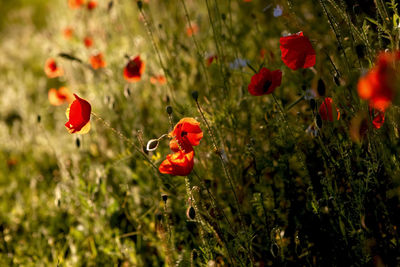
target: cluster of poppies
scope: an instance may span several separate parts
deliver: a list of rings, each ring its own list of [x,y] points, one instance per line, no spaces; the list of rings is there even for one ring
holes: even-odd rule
[[[285,65],[294,70],[301,68],[309,68],[314,66],[316,62],[316,54],[309,39],[303,35],[303,31],[298,33],[280,38],[280,49],[282,54],[281,58]],[[248,86],[248,90],[250,94],[257,96],[273,93],[275,89],[281,85],[282,78],[282,74],[281,70],[276,70],[272,71],[266,68],[261,68],[260,71],[252,76],[250,84]]]
[[[163,161],[159,167],[159,170],[161,173],[174,175],[185,176],[189,174],[192,170],[194,165],[194,151],[193,146],[198,146],[203,136],[203,133],[200,127],[200,123],[193,118],[183,118],[176,124],[173,130],[168,134],[171,139],[169,146],[173,153],[167,155],[166,159]]]
[[[314,66],[316,62],[316,53],[308,37],[304,36],[303,32],[298,33],[286,36],[280,38],[281,59],[286,66],[293,70],[297,70],[301,68],[310,68]],[[281,85],[282,77],[282,70],[274,70],[272,71],[264,67],[257,73],[252,76],[250,84],[248,86],[249,93],[255,96],[259,96],[273,93],[275,89]],[[333,109],[334,104],[332,98],[327,97],[320,106],[319,111],[322,120],[332,121],[336,118],[339,119],[340,113],[337,108]],[[265,53],[262,49],[262,58]],[[337,116],[334,117],[334,115],[336,109]]]

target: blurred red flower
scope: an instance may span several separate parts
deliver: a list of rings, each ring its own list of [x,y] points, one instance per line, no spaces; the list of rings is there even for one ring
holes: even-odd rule
[[[165,76],[161,75],[158,75],[150,77],[150,83],[154,84],[158,84],[157,83],[161,85],[165,84],[166,83],[166,79]]]
[[[53,78],[62,76],[64,73],[63,69],[57,65],[57,64],[53,58],[50,58],[46,60],[44,70],[46,74],[49,78]]]
[[[73,100],[74,99],[72,93],[65,87],[60,87],[58,90],[54,88],[51,88],[48,93],[48,98],[51,105],[57,106],[61,105],[66,102],[71,103]]]
[[[190,174],[193,168],[194,164],[194,152],[193,150],[188,153],[181,151],[175,152],[177,153],[167,155],[166,159],[162,162],[159,168],[160,173],[173,175],[184,176]]]
[[[125,67],[123,71],[123,75],[126,81],[131,82],[136,82],[140,80],[141,78],[142,73],[143,75],[145,65],[143,61],[141,59],[139,55],[134,58],[130,60],[129,61]]]
[[[336,120],[339,120],[340,116],[340,112],[338,108],[335,107],[336,111],[333,111],[333,109],[332,105],[334,105],[332,98],[328,97],[324,99],[324,102],[320,105],[319,109],[319,113],[322,119],[323,120],[327,121],[331,121],[335,120],[333,118],[334,112],[337,113]]]
[[[68,40],[72,38],[74,31],[71,27],[66,27],[63,31],[63,37]]]
[[[88,10],[92,10],[97,7],[97,3],[98,5],[97,1],[92,0],[87,3],[87,8]]]
[[[87,36],[88,37],[85,37],[83,41],[84,41],[84,43],[85,47],[89,48],[90,47],[93,45],[93,40],[92,38]]]
[[[281,85],[282,76],[282,72],[280,70],[270,71],[270,70],[266,68],[262,68],[259,72],[260,73],[255,74],[252,76],[250,84],[248,85],[248,89],[249,93],[255,96],[259,96],[272,93],[275,89],[277,87]]]
[[[375,65],[364,77],[360,78],[357,88],[360,98],[369,101],[369,105],[373,108],[383,111],[387,109],[391,103],[395,95],[395,87],[399,77],[398,68],[396,68],[396,63],[400,62],[400,51],[396,52],[390,53],[381,52],[378,57]]]
[[[377,129],[382,128],[380,127],[384,124],[385,116],[385,111],[380,110],[372,108],[373,107],[369,106],[369,111],[370,115],[372,118],[372,123],[374,128]]]
[[[104,59],[103,60],[103,55],[102,53],[98,53],[96,54],[91,56],[90,58],[90,62],[93,69],[97,69],[106,67],[106,63]]]
[[[74,94],[75,99],[66,111],[66,115],[68,120],[65,125],[71,135],[73,133],[85,134],[89,132],[90,128],[90,124],[91,106],[89,102],[81,98]]]
[[[68,2],[69,8],[73,9],[77,9],[81,7],[81,6],[85,4],[85,0],[68,0]]]
[[[281,57],[284,64],[293,70],[296,70],[300,68],[309,68],[314,66],[316,62],[316,53],[307,37],[303,35],[303,31],[298,33],[283,37],[280,38],[280,48],[282,55]]]
[[[186,31],[187,36],[189,36],[189,37],[195,34],[199,31],[199,28],[196,23],[191,23],[191,26],[187,26]]]

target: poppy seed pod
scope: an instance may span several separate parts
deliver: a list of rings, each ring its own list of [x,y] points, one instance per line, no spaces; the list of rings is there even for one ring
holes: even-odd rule
[[[143,2],[139,0],[137,3],[137,5],[139,9],[140,10],[141,10],[143,6]]]
[[[172,114],[173,110],[171,106],[167,106],[166,109],[167,114],[170,115]]]
[[[156,150],[158,146],[159,142],[159,140],[157,139],[152,139],[148,141],[146,148],[146,150],[150,152]]]
[[[315,110],[316,106],[316,102],[315,99],[310,99],[309,103],[310,101],[310,106],[312,110]]]
[[[196,214],[195,210],[191,205],[187,210],[186,215],[188,219],[193,220],[195,219]]]
[[[361,44],[359,44],[355,47],[356,53],[359,59],[361,59],[365,57],[365,45]]]
[[[78,149],[80,146],[80,139],[78,138],[76,138],[75,142]]]
[[[162,200],[166,203],[168,198],[168,195],[167,194],[163,194],[162,196]]]
[[[324,81],[321,79],[319,79],[318,82],[317,89],[318,93],[320,96],[324,96],[325,94],[326,89]]]
[[[193,91],[192,94],[193,99],[196,101],[198,100],[198,91]]]
[[[37,115],[37,122],[40,123],[41,121],[41,116],[39,115]]]

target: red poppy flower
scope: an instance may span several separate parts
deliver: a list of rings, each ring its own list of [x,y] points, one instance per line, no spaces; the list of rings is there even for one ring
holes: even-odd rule
[[[322,120],[329,121],[333,121],[333,109],[332,104],[334,105],[332,98],[328,97],[324,99],[324,101],[319,108],[319,113],[322,119]],[[336,120],[339,120],[340,116],[340,113],[338,108],[336,108],[337,117]]]
[[[373,108],[383,111],[387,109],[391,103],[394,97],[396,89],[395,88],[396,80],[399,79],[396,67],[396,63],[400,62],[400,52],[390,53],[382,52],[378,57],[377,61],[375,65],[364,77],[360,78],[359,82],[357,87],[358,93],[361,99],[369,100],[369,105]]]
[[[92,55],[90,58],[90,62],[93,68],[93,69],[97,69],[106,67],[106,63],[104,59],[103,58],[103,54],[101,53],[97,53],[99,54]]]
[[[384,111],[375,109],[370,106],[369,107],[369,111],[370,115],[372,118],[372,123],[374,128],[377,129],[382,128],[380,127],[384,124],[385,116],[385,112]]]
[[[46,60],[44,70],[46,74],[49,78],[53,78],[62,76],[64,73],[63,69],[57,65],[57,64],[53,58],[50,58]]]
[[[131,82],[136,82],[140,80],[141,78],[142,73],[143,75],[145,65],[143,61],[141,60],[139,55],[137,56],[128,62],[123,71],[123,75],[126,81]]]
[[[190,174],[193,168],[194,164],[194,152],[193,150],[188,153],[186,153],[183,151],[179,151],[173,154],[169,154],[159,167],[159,169],[160,173],[173,175],[184,176]]]
[[[281,85],[282,73],[280,70],[271,71],[266,68],[262,68],[259,73],[255,74],[252,76],[250,84],[248,86],[248,90],[250,94],[257,96],[259,96],[272,93],[275,89],[277,87]]]
[[[66,115],[68,120],[65,124],[66,128],[68,129],[69,133],[74,133],[85,134],[89,132],[90,128],[90,123],[91,107],[90,103],[74,94],[75,99],[66,111]]]
[[[200,28],[196,25],[198,24],[193,23],[192,22],[190,27],[189,25],[186,29],[186,33],[188,37],[189,35],[189,37],[197,33],[199,29]]]
[[[203,136],[203,133],[200,127],[200,123],[193,118],[183,118],[176,124],[173,130],[169,134],[170,137],[174,139],[170,142],[170,147],[172,151],[176,151],[180,150],[179,146],[184,150],[190,150],[187,145],[194,146],[198,146]]]
[[[83,4],[84,6],[85,0],[68,0],[68,2],[69,8],[73,9],[77,9],[81,7]]]
[[[199,126],[201,124],[192,118],[182,118],[176,125],[169,135],[172,139],[170,142],[170,149],[176,153],[167,155],[167,159],[163,161],[159,167],[159,171],[162,173],[174,175],[186,176],[192,171],[194,163],[194,151],[192,146],[197,146],[202,138],[203,136],[202,131]]]
[[[63,31],[63,37],[68,40],[72,38],[74,31],[72,28],[68,27],[66,27]]]
[[[97,7],[97,3],[98,5],[97,1],[91,0],[93,1],[89,1],[87,4],[87,8],[88,10],[92,10]]]
[[[293,70],[296,70],[300,68],[309,68],[314,66],[316,62],[316,54],[308,38],[302,34],[304,32],[301,32],[280,38],[280,48],[282,55],[281,57],[284,64]]]
[[[73,96],[71,92],[65,87],[60,87],[58,90],[53,88],[49,90],[48,94],[48,98],[51,105],[57,106],[62,105],[62,104],[67,102],[69,103],[73,101]]]
[[[161,85],[165,84],[166,83],[166,79],[165,76],[161,75],[158,75],[150,77],[150,83],[154,84],[158,84],[157,83]]]
[[[87,36],[87,37],[84,38],[84,43],[85,47],[89,48],[90,47],[93,45],[93,40],[92,38]]]

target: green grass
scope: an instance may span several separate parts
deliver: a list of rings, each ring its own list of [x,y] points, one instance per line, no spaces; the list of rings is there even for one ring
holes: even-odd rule
[[[366,137],[359,143],[350,138],[352,119],[358,115],[368,114],[368,104],[357,95],[357,80],[372,66],[378,51],[399,49],[398,7],[388,1],[376,0],[357,5],[354,1],[245,1],[236,0],[172,1],[150,0],[139,8],[137,2],[125,0],[101,1],[95,10],[70,10],[66,1],[18,0],[0,4],[0,39],[0,266],[374,266],[396,266],[400,264],[399,238],[400,214],[399,110],[396,101],[387,112],[384,125],[378,130],[370,128]],[[156,151],[145,153],[140,149],[149,141],[166,133],[183,117],[195,117],[200,123],[205,136],[195,148],[195,167],[188,177],[161,175],[156,169],[170,152],[167,138],[161,141]],[[70,135],[64,126],[66,105],[55,108],[48,103],[47,91],[64,85],[92,104],[91,131],[85,135]],[[313,69],[291,70],[282,63],[278,40],[282,35],[300,31],[309,37],[317,54],[317,62]],[[323,123],[316,137],[306,132],[307,128],[315,123],[317,112],[306,99],[285,110],[309,89],[316,90],[319,78],[324,81],[327,96],[332,97],[341,114],[340,120]],[[282,84],[272,95],[251,96],[246,89],[254,72],[249,66],[232,68],[235,59],[245,59],[256,70],[262,65],[272,70],[281,69],[283,73]],[[140,55],[146,66],[141,80],[133,85],[124,81],[122,71],[126,63],[126,56]],[[48,79],[43,71],[44,61],[53,56],[66,71],[62,78]],[[103,53],[108,66],[104,69],[94,70],[89,66],[89,56],[97,50]],[[168,79],[165,85],[151,85],[149,77],[162,74]],[[94,38],[94,48],[86,49],[81,40],[88,34]],[[66,26],[74,28],[74,36],[68,41],[61,32]],[[191,37],[185,33],[189,25],[198,25],[199,31]],[[283,8],[283,16],[273,17],[273,10],[278,4]],[[59,57],[60,52],[80,59],[83,63]],[[208,55],[218,55],[209,67],[206,60]],[[357,55],[356,46],[364,47],[364,55]],[[191,97],[193,90],[198,92],[198,102]],[[316,96],[317,108],[325,97]],[[174,110],[170,116],[165,112],[168,105]],[[267,51],[264,60],[260,56],[261,48]]]

